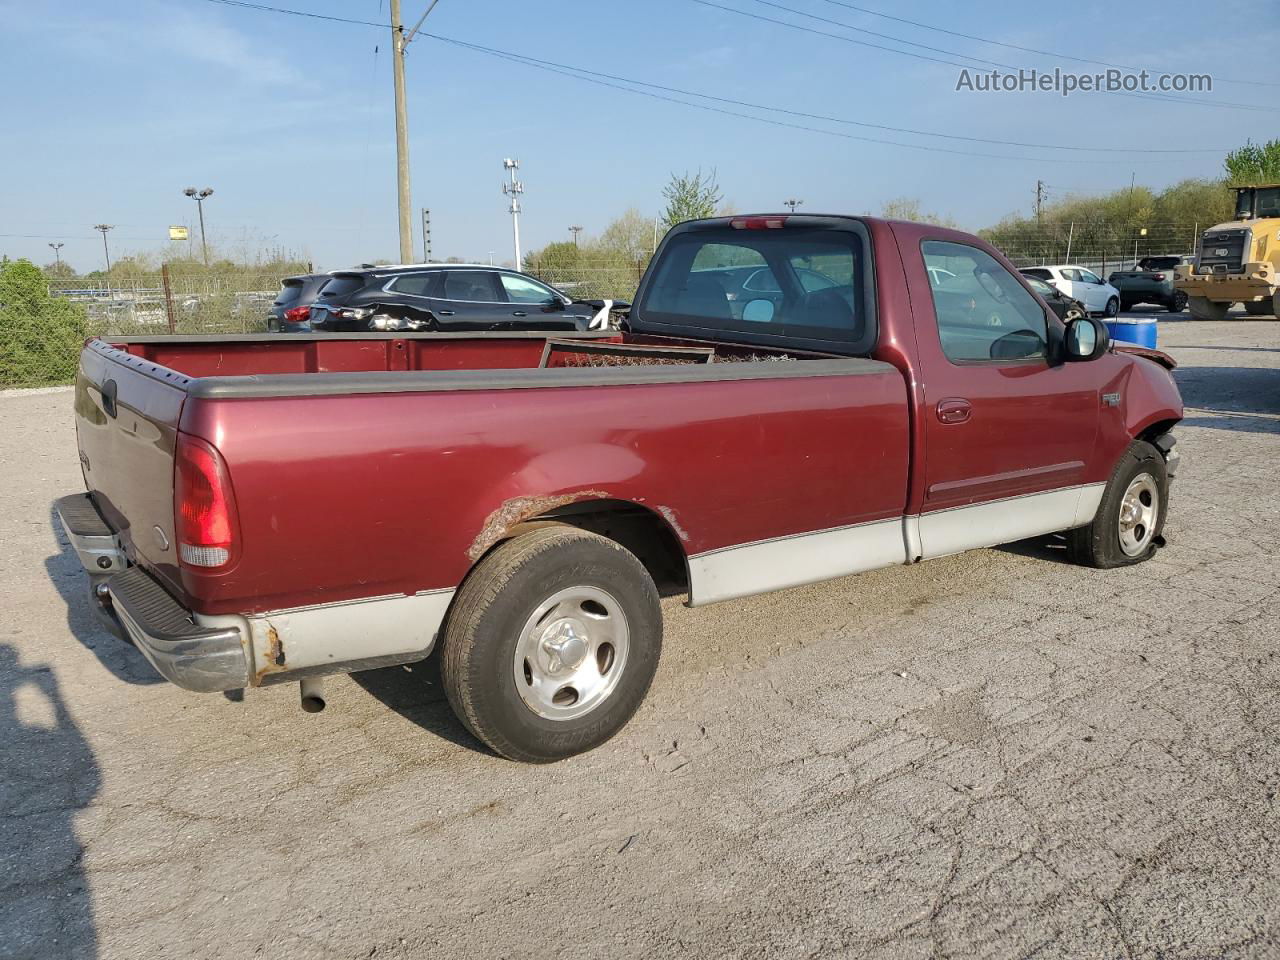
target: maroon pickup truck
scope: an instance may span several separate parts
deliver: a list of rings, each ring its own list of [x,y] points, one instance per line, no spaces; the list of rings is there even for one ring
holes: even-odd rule
[[[304,707],[324,706],[316,677],[424,659],[437,647],[448,699],[469,730],[504,757],[549,762],[597,746],[621,728],[641,703],[657,667],[662,638],[659,590],[685,594],[694,606],[1061,531],[1073,559],[1102,568],[1141,562],[1159,546],[1177,454],[1170,430],[1184,415],[1167,356],[1112,347],[1097,320],[1059,321],[1000,254],[976,237],[938,227],[863,217],[743,216],[683,224],[668,233],[645,275],[622,333],[518,333],[97,338],[83,348],[74,399],[86,493],[61,499],[57,510],[102,603],[161,674],[185,689],[210,692],[301,680]]]

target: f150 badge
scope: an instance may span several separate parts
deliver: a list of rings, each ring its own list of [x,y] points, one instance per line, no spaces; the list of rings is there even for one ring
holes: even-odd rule
[[[1120,405],[1120,393],[1116,392],[1112,393],[1106,393],[1102,394],[1102,401],[1104,406],[1117,407]]]

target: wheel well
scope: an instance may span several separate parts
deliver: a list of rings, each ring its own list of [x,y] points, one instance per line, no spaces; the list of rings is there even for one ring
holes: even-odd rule
[[[662,597],[686,593],[689,588],[686,554],[671,525],[657,513],[643,506],[628,501],[601,499],[575,502],[546,512],[510,528],[508,539],[528,530],[551,524],[568,525],[604,536],[620,544],[634,554],[649,572]]]
[[[1142,430],[1135,439],[1141,440],[1149,443],[1153,441],[1158,437],[1168,432],[1180,422],[1178,419],[1167,419],[1153,423]]]

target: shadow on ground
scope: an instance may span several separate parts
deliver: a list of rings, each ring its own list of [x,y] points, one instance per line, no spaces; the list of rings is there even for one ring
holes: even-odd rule
[[[472,736],[454,714],[448,702],[440,680],[438,657],[434,655],[425,660],[404,666],[397,666],[350,674],[353,681],[380,702],[419,727],[443,739],[480,753],[490,754],[487,748]]]
[[[97,953],[91,898],[82,866],[83,849],[73,827],[77,811],[88,806],[99,791],[101,778],[93,753],[68,712],[50,668],[21,666],[14,646],[0,643],[0,817],[0,955],[7,957],[42,957],[93,958]]]

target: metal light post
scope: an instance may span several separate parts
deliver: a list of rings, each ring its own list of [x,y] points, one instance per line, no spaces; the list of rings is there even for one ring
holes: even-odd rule
[[[60,272],[61,263],[60,256],[60,249],[64,246],[64,242],[50,242],[48,245],[55,251],[55,255],[58,272]]]
[[[582,231],[583,227],[579,225],[573,225],[568,228],[573,236],[575,247],[579,247],[579,235]]]
[[[203,200],[214,194],[213,188],[206,188],[199,190],[193,187],[188,187],[183,192],[186,196],[191,198],[197,202],[202,245],[203,264],[207,267],[209,263],[203,216]]]
[[[511,199],[509,211],[512,215],[513,223],[514,257],[516,270],[522,270],[522,262],[519,232],[519,222],[518,218],[520,212],[519,197],[524,191],[522,183],[515,178],[519,165],[518,159],[506,158],[503,162],[504,169],[508,170],[510,175],[510,182],[502,184],[502,191],[504,195],[509,195]]]
[[[107,240],[107,232],[111,229],[113,229],[113,225],[105,224],[98,224],[93,227],[102,233],[104,249],[104,256],[106,264],[106,273],[110,273],[111,265]]]
[[[794,214],[797,206],[802,205],[804,201],[800,199],[791,198],[784,201],[784,205],[789,207],[792,214]]]

